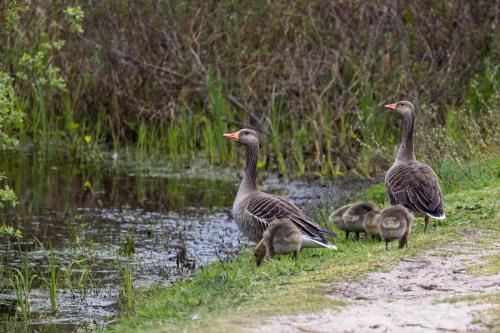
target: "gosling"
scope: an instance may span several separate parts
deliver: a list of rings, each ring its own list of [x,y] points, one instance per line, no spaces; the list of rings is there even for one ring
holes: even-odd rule
[[[284,254],[293,253],[293,257],[296,261],[298,258],[298,254],[301,248],[302,242],[302,234],[296,225],[288,219],[275,219],[269,226],[264,233],[262,239],[255,248],[254,254],[257,266],[260,266],[263,259],[273,259],[276,254]]]
[[[353,205],[351,204],[350,204],[342,206],[335,211],[329,216],[329,221],[342,230],[345,231],[346,236],[346,240],[348,239],[350,231],[345,224],[343,219],[343,215],[346,211],[348,209]]]
[[[372,240],[374,236],[380,236],[380,213],[378,210],[374,210],[365,214],[363,221],[363,225],[365,232],[365,238],[371,240]]]
[[[371,211],[376,210],[376,207],[374,203],[366,201],[362,201],[354,203],[344,212],[343,216],[343,220],[345,224],[347,229],[355,233],[355,238],[358,242],[360,233],[365,231],[363,224],[363,219],[365,214]]]
[[[413,220],[413,215],[402,205],[387,207],[382,212],[380,218],[380,233],[383,239],[384,239],[386,251],[388,250],[388,243],[393,240],[399,239],[399,248],[408,247],[408,240]]]

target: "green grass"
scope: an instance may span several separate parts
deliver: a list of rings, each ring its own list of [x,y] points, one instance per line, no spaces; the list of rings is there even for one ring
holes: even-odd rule
[[[482,294],[471,294],[467,295],[455,296],[448,298],[443,299],[438,302],[441,303],[448,303],[452,304],[465,301],[468,302],[472,302],[481,301],[485,299],[486,299],[490,302],[498,304],[500,304],[500,293],[493,293],[495,294],[490,294],[486,295]]]
[[[497,214],[499,208],[500,185],[497,178],[490,178],[490,186],[482,188],[472,186],[445,195],[448,220],[437,222],[428,234],[423,234],[422,221],[418,219],[411,236],[409,249],[397,250],[394,245],[387,253],[382,243],[377,241],[363,242],[346,241],[341,235],[337,241],[338,252],[317,249],[301,251],[298,263],[285,256],[256,268],[250,252],[244,250],[242,255],[229,262],[216,262],[208,265],[188,281],[182,281],[166,289],[157,286],[138,295],[134,315],[122,318],[118,324],[109,328],[107,332],[136,332],[197,331],[201,329],[211,332],[232,331],[240,325],[250,325],[264,316],[286,313],[307,312],[346,305],[325,296],[332,283],[357,279],[372,271],[388,269],[403,257],[416,257],[424,250],[437,249],[480,232],[482,237],[476,240],[477,246],[488,247],[500,238],[500,225]],[[380,194],[383,189],[379,184],[366,192],[366,197],[382,199]]]
[[[485,262],[480,264],[469,267],[468,272],[473,274],[476,275],[492,275],[499,274],[500,272],[500,254],[495,254],[493,255],[487,256],[482,258]]]
[[[453,304],[463,302],[484,304],[485,303],[493,305],[488,309],[475,313],[475,317],[472,323],[475,324],[483,323],[487,327],[494,328],[491,332],[497,333],[500,332],[500,293],[486,294],[471,294],[467,295],[455,296],[448,298],[443,299],[438,301],[440,303],[448,303]],[[499,272],[497,269],[497,273]]]
[[[132,312],[134,308],[134,300],[133,279],[133,272],[131,268],[127,265],[123,270],[123,297],[125,301],[126,307],[127,312]]]

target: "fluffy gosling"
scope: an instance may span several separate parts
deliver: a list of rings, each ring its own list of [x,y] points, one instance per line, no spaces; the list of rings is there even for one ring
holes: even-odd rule
[[[343,216],[343,220],[346,226],[346,229],[350,231],[355,233],[355,239],[359,241],[359,236],[361,232],[365,232],[363,224],[363,219],[366,213],[377,209],[374,203],[366,201],[363,201],[354,203],[344,212]]]
[[[264,233],[262,239],[255,248],[254,254],[257,266],[260,266],[263,259],[273,259],[276,254],[284,254],[293,253],[293,258],[297,260],[299,251],[300,251],[302,243],[302,234],[296,225],[288,219],[275,219],[269,226]]]
[[[363,219],[363,225],[365,232],[365,238],[370,240],[373,239],[373,236],[380,236],[380,213],[378,210],[374,210],[365,214],[364,218]]]
[[[346,235],[346,239],[348,239],[349,233],[350,231],[345,224],[344,220],[343,219],[343,215],[346,211],[346,210],[350,208],[352,204],[342,206],[335,211],[329,216],[329,221],[342,230],[345,231]]]
[[[413,220],[413,215],[402,205],[387,207],[382,212],[380,218],[380,233],[385,242],[386,252],[388,249],[388,243],[393,240],[399,239],[399,248],[408,247],[408,240]]]

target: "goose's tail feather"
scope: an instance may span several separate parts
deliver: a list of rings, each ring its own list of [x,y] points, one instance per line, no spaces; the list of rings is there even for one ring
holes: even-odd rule
[[[322,247],[327,248],[333,250],[337,250],[336,246],[326,241],[320,241],[313,239],[306,235],[302,235],[302,248],[315,248]]]
[[[428,213],[429,217],[440,220],[444,220],[446,217],[447,216],[443,213],[442,215],[437,216],[429,214]]]
[[[335,232],[325,229],[323,229],[319,232],[322,234],[332,237],[337,238],[337,234]]]

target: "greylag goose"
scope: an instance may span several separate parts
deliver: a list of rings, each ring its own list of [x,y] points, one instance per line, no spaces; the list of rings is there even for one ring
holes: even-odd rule
[[[413,215],[402,205],[395,205],[387,208],[383,210],[380,216],[380,233],[385,242],[386,252],[388,249],[388,242],[397,239],[399,240],[399,248],[408,247],[408,239],[411,229],[413,219]]]
[[[404,134],[402,142],[398,149],[395,162],[385,175],[385,182],[386,188],[392,205],[400,204],[406,207],[417,216],[423,216],[425,220],[424,232],[427,231],[429,218],[441,219],[445,219],[444,204],[443,196],[439,184],[438,177],[431,167],[416,160],[414,152],[413,141],[414,127],[416,115],[415,109],[412,103],[408,101],[402,101],[385,105],[386,108],[394,110],[403,116],[404,130]]]
[[[359,236],[361,232],[365,232],[363,225],[363,219],[365,214],[371,211],[376,210],[376,207],[374,203],[366,201],[361,201],[352,204],[344,213],[342,216],[346,227],[346,230],[350,231],[355,232],[355,239],[359,241]],[[348,235],[347,231],[346,233],[347,237]]]
[[[329,221],[342,230],[345,231],[346,235],[346,239],[348,239],[349,233],[350,232],[347,228],[342,217],[346,210],[351,207],[352,204],[348,204],[339,208],[335,211],[329,216]]]
[[[380,213],[378,210],[374,210],[365,214],[363,221],[363,225],[365,232],[366,238],[371,240],[376,235],[380,236]]]
[[[311,247],[324,247],[332,249],[337,249],[325,239],[325,236],[337,237],[335,233],[326,229],[321,227],[305,215],[297,206],[282,198],[259,191],[256,184],[256,170],[259,148],[259,140],[256,132],[249,129],[241,129],[240,131],[223,135],[226,138],[238,142],[246,146],[246,165],[245,174],[239,188],[234,202],[232,211],[235,221],[243,235],[253,241],[258,242],[262,239],[264,232],[275,219],[288,218],[298,227],[303,235],[302,244],[302,248]]]
[[[302,234],[295,224],[288,219],[280,219],[273,221],[265,231],[261,240],[255,249],[254,253],[257,266],[259,266],[264,258],[269,259],[273,259],[276,254],[284,254],[293,253],[293,258],[297,261],[299,250],[300,252],[302,241]]]

